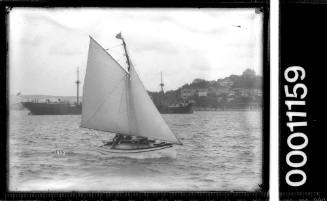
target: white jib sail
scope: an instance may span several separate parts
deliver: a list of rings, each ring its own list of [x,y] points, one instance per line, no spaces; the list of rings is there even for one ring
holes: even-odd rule
[[[176,137],[172,132],[164,120],[146,91],[133,66],[131,62],[130,70],[131,88],[130,92],[131,94],[131,107],[134,113],[132,116],[135,116],[135,122],[136,126],[135,135],[142,136],[152,138],[159,139],[176,143],[180,143]]]
[[[128,135],[146,137],[163,140],[176,143],[180,143],[161,116],[145,89],[134,68],[131,63],[130,71],[129,75],[95,40],[94,41],[91,37],[88,56],[87,68],[84,83],[83,91],[82,114],[82,127]]]

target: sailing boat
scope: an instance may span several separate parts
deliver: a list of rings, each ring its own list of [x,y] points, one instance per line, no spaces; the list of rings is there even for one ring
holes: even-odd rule
[[[90,40],[86,72],[83,89],[82,116],[81,127],[114,133],[116,133],[114,139],[101,146],[106,152],[121,153],[135,153],[159,150],[173,147],[174,144],[182,144],[172,132],[162,117],[153,103],[141,81],[129,57],[125,42],[120,32],[116,37],[122,40],[128,67],[127,71],[102,47],[90,36]]]

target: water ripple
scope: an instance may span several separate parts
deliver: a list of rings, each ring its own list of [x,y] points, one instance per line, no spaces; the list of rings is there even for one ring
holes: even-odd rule
[[[261,134],[261,113],[257,111],[232,111],[198,112],[188,115],[179,115],[169,114],[163,116],[172,130],[183,143],[183,146],[175,146],[175,152],[167,155],[154,154],[150,156],[133,157],[129,156],[114,156],[101,154],[95,149],[106,140],[112,138],[115,134],[79,128],[80,116],[76,115],[53,116],[49,115],[43,116],[26,115],[27,112],[11,111],[10,120],[10,134],[9,138],[10,150],[10,189],[21,190],[112,190],[193,190],[249,190],[256,189],[261,182]]]

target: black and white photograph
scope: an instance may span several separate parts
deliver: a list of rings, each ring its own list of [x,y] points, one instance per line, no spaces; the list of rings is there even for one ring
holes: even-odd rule
[[[288,1],[281,3],[280,12],[281,19],[280,26],[280,64],[279,68],[280,76],[279,96],[280,116],[279,125],[280,129],[279,136],[280,141],[279,148],[279,155],[280,159],[279,168],[279,182],[280,200],[326,200],[327,196],[327,189],[324,183],[327,179],[327,166],[325,162],[326,127],[326,101],[323,97],[326,77],[325,70],[327,63],[325,51],[327,43],[327,31],[323,25],[327,16],[327,2],[323,1],[306,1],[297,0],[295,1]]]
[[[264,110],[266,106],[264,102],[264,50],[264,11],[259,8],[51,8],[13,7],[8,14],[8,95],[9,99],[8,136],[8,191],[30,192],[75,191],[81,192],[90,191],[110,192],[121,191],[260,191],[263,183]]]

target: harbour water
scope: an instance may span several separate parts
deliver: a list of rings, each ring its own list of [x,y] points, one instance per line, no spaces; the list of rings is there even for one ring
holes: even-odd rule
[[[96,148],[103,144],[102,140],[110,140],[115,134],[80,128],[81,115],[50,115],[38,116],[28,115],[28,111],[21,111],[11,110],[9,122],[9,189],[15,191],[151,191],[179,191],[183,190],[192,191],[251,191],[259,189],[258,185],[262,183],[262,111],[197,111],[192,114],[167,114],[163,117],[177,137],[183,142],[182,146],[176,145],[174,151],[134,157],[119,156],[99,153]]]

